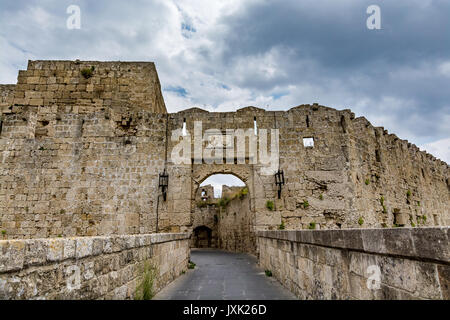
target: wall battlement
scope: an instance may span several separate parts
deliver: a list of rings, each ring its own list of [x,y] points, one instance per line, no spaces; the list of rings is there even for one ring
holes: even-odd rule
[[[249,208],[253,230],[273,230],[283,223],[287,229],[303,229],[311,227],[326,229],[373,227],[450,225],[450,168],[447,164],[420,150],[416,146],[389,133],[383,127],[373,127],[365,117],[357,117],[349,109],[339,110],[314,104],[297,106],[286,111],[268,111],[254,107],[246,107],[233,112],[210,112],[196,108],[170,114],[166,112],[154,63],[47,61],[30,61],[28,70],[20,71],[17,86],[1,86],[3,110],[0,138],[0,230],[4,230],[7,238],[24,238],[149,233],[158,231],[173,232],[192,231],[196,192],[201,182],[213,173],[232,173],[242,179],[249,189]],[[189,134],[193,135],[195,121],[201,121],[203,133],[209,129],[252,129],[256,118],[258,129],[279,129],[280,168],[284,170],[286,182],[279,200],[273,176],[261,174],[261,165],[243,164],[197,163],[177,164],[172,160],[172,150],[178,142],[170,140],[172,131],[182,128],[184,120]],[[166,202],[159,199],[158,176],[165,168],[170,176]],[[93,76],[87,79],[79,73],[82,69],[94,66]],[[302,143],[304,138],[314,138],[314,147],[308,147]],[[269,211],[266,207],[267,200],[274,201],[274,211]]]
[[[129,109],[146,110],[165,114],[166,109],[162,95],[158,77],[154,63],[150,62],[119,62],[79,61],[50,61],[38,60],[36,61],[29,61],[27,70],[20,70],[14,92],[13,104],[36,106],[77,106],[80,112],[90,112],[108,107],[117,110],[125,110]]]

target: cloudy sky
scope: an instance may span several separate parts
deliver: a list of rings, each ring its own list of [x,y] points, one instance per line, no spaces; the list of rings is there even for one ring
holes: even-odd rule
[[[201,186],[210,185],[212,185],[214,189],[214,197],[216,198],[220,198],[222,193],[222,185],[237,186],[245,186],[245,183],[241,180],[235,176],[230,174],[216,174],[211,176],[204,180],[201,184]]]
[[[135,60],[155,62],[159,75],[167,108],[172,112],[195,106],[212,111],[228,111],[249,105],[275,110],[286,110],[299,104],[316,102],[339,109],[350,108],[359,116],[364,116],[377,126],[381,126],[450,163],[450,0],[357,0],[275,1],[253,0],[240,1],[186,0],[177,1],[161,0],[148,1],[74,0],[1,0],[0,5],[0,83],[15,83],[18,69],[26,69],[27,59]],[[367,7],[374,4],[381,8],[381,30],[370,30],[366,27]],[[67,7],[76,4],[81,8],[81,29],[67,29]]]

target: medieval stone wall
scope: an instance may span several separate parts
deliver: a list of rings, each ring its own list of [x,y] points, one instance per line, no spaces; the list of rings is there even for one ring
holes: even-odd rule
[[[36,106],[50,106],[55,105],[67,107],[71,106],[80,113],[97,111],[103,108],[125,111],[130,108],[136,110],[145,110],[160,113],[166,113],[166,108],[162,96],[159,81],[154,63],[148,62],[110,62],[88,61],[39,61],[29,61],[27,70],[20,70],[16,87],[15,85],[13,104]]]
[[[214,248],[218,246],[217,236],[218,216],[217,203],[217,199],[214,198],[214,187],[209,185],[199,187],[196,193],[194,211],[192,215],[192,228],[193,232],[190,242],[191,247],[210,247]],[[209,238],[205,242],[205,237]],[[199,246],[199,239],[201,243]]]
[[[250,209],[250,204],[249,197],[246,196],[241,199],[238,197],[233,198],[225,207],[219,207],[218,239],[219,243],[219,248],[230,251],[239,252],[255,253],[256,251],[254,219],[254,214]]]
[[[267,111],[253,107],[242,108],[236,112],[212,113],[196,108],[165,115],[155,68],[152,63],[43,61],[30,61],[28,71],[20,71],[18,84],[14,90],[14,100],[3,115],[0,136],[0,229],[4,238],[24,238],[148,233],[156,231],[169,232],[192,231],[196,207],[196,197],[200,184],[214,173],[232,173],[244,181],[249,190],[249,208],[253,221],[248,223],[253,230],[273,230],[283,224],[286,229],[328,229],[373,227],[449,225],[450,204],[450,171],[448,165],[380,128],[374,128],[365,118],[356,118],[350,110],[337,110],[318,105],[302,105],[286,111]],[[245,154],[233,155],[230,163],[209,162],[216,155],[206,147],[201,161],[195,153],[184,163],[176,163],[172,152],[184,138],[190,137],[189,147],[194,148],[194,121],[201,121],[201,135],[211,128],[225,134],[229,130],[241,129],[247,134]],[[259,138],[262,129],[279,129],[279,168],[283,170],[286,182],[278,199],[273,172],[265,173],[263,165],[250,161],[262,150],[250,151],[248,138]],[[163,201],[158,184],[158,175],[166,168],[169,175],[167,201]],[[93,66],[92,76],[87,79],[80,75],[81,70]],[[187,130],[186,136],[171,138],[175,130],[182,131],[184,122]],[[313,139],[314,145],[304,144],[303,138]],[[273,211],[267,208],[267,200],[274,203]],[[256,120],[257,134],[252,133]]]
[[[12,106],[14,97],[14,92],[16,85],[12,84],[0,84],[0,115],[4,113],[4,112],[8,112],[8,109]]]
[[[419,226],[450,225],[450,210],[449,206],[450,194],[450,177],[448,164],[435,158],[431,155],[420,151],[416,146],[389,133],[381,127],[373,127],[365,118],[358,118],[353,121],[344,134],[348,140],[349,147],[348,154],[350,162],[350,178],[354,188],[354,213],[350,215],[354,221],[358,220],[358,212],[364,212],[363,218],[369,227],[379,222],[388,226],[396,225]]]
[[[4,116],[0,142],[1,157],[0,184],[0,229],[5,231],[8,239],[67,236],[86,236],[116,234],[150,233],[156,230],[156,207],[158,200],[158,175],[164,168],[164,141],[166,132],[165,115],[153,113],[118,113],[102,111],[87,114],[59,113],[57,107],[32,107],[13,106],[13,112]]]
[[[186,270],[189,258],[188,234],[148,234],[146,235],[137,235],[40,239],[0,241],[0,299],[44,299],[48,300],[59,299],[135,299],[136,288],[141,284],[144,272],[155,272],[153,277],[154,282],[153,293],[157,292]]]
[[[448,243],[449,227],[434,228],[327,230],[312,231],[308,230],[298,231],[259,231],[257,235],[259,248],[259,262],[262,268],[269,271],[286,287],[302,299],[351,299],[368,300],[372,299],[383,300],[424,299],[450,299],[450,253]]]

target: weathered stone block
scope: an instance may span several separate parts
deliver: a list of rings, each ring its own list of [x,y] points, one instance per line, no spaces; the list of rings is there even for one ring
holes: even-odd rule
[[[368,252],[385,253],[387,253],[385,242],[384,230],[382,229],[363,229],[365,230],[361,230],[361,232],[363,243],[364,250]]]
[[[76,243],[76,258],[81,258],[86,257],[91,255],[93,250],[93,239],[88,237],[84,237],[86,238],[77,238]]]
[[[386,251],[390,254],[397,255],[409,256],[413,256],[415,253],[414,247],[411,236],[410,229],[406,228],[395,228],[393,229],[387,229],[383,230]]]
[[[47,250],[48,248],[44,240],[38,239],[36,240],[26,240],[25,243],[26,243],[25,252],[24,265],[27,266],[44,264],[46,262],[47,254]]]
[[[19,270],[23,267],[24,263],[25,251],[25,241],[21,240],[17,240],[7,241],[2,240],[0,243],[0,272],[4,272],[8,271]]]
[[[45,241],[45,243],[47,247],[47,260],[50,261],[60,261],[63,259],[64,241],[63,239],[50,239]]]
[[[415,254],[420,257],[445,261],[450,262],[450,249],[449,240],[447,236],[448,228],[414,228],[410,229],[410,233],[415,250]]]
[[[440,286],[442,294],[442,299],[446,300],[450,300],[450,267],[447,265],[438,265],[437,267]]]
[[[343,235],[344,239],[345,247],[349,249],[362,250],[364,249],[361,230],[357,229],[351,229],[347,230],[343,230]]]

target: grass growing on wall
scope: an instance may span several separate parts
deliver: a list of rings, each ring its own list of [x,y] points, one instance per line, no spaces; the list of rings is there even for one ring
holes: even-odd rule
[[[242,188],[239,192],[237,196],[242,200],[248,193],[248,189],[249,188],[246,187]]]
[[[154,284],[157,274],[157,267],[153,263],[149,261],[145,261],[142,267],[138,281],[138,284],[136,288],[135,295],[135,300],[150,300],[155,296],[154,288]]]
[[[266,203],[266,207],[268,210],[273,211],[274,207],[274,205],[273,201],[269,200],[267,200]]]
[[[304,200],[302,204],[304,209],[307,209],[309,206],[309,202],[306,200]]]
[[[95,69],[94,65],[93,67],[92,65],[91,68],[83,68],[81,71],[81,75],[86,79],[90,78],[91,76],[92,78],[93,72]]]
[[[207,207],[209,203],[206,201],[198,201],[197,203],[197,207],[202,208]]]
[[[227,206],[231,200],[227,197],[223,197],[225,198],[221,198],[218,202],[218,205],[223,208],[227,207]]]
[[[358,223],[361,227],[364,223],[364,221],[362,217],[360,217],[358,221]]]

